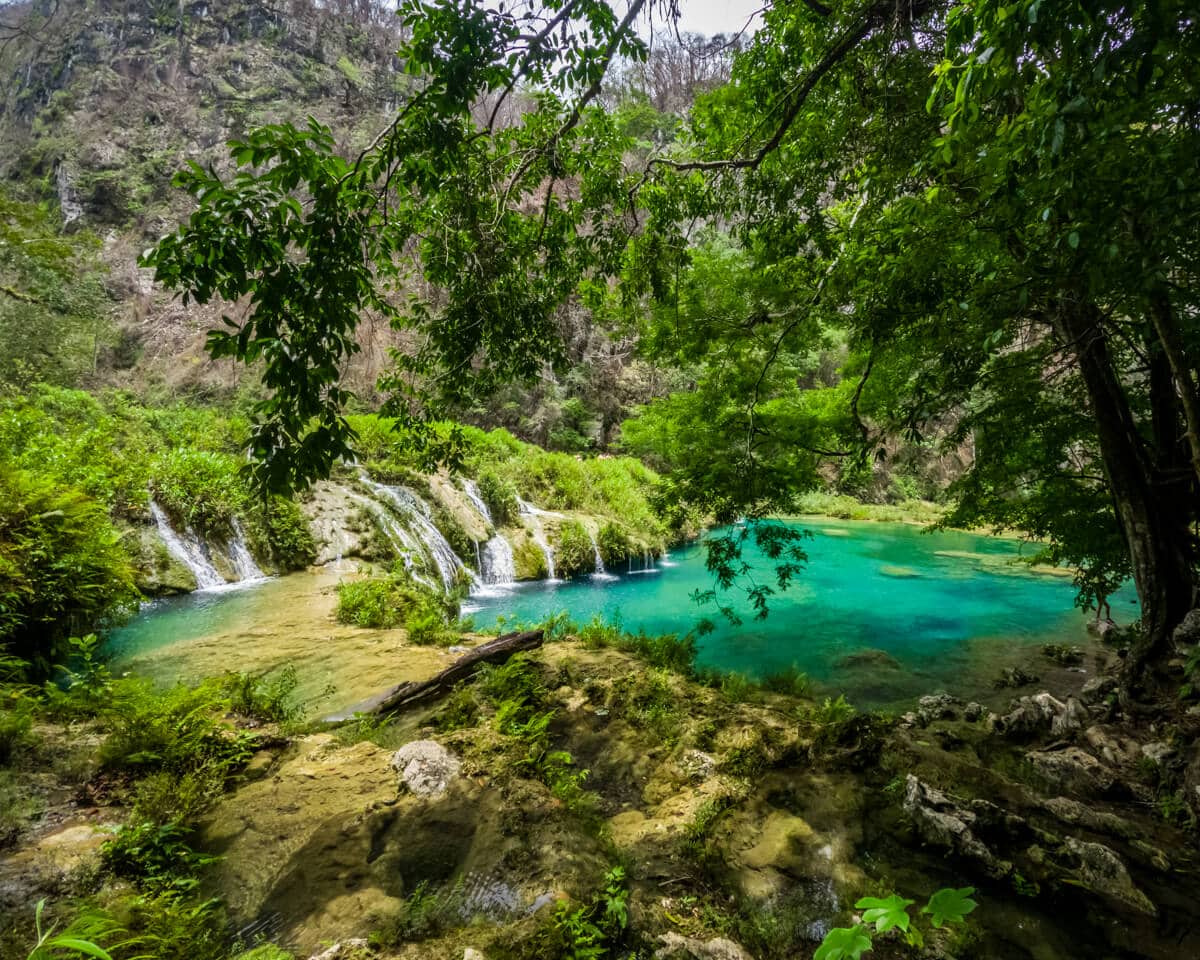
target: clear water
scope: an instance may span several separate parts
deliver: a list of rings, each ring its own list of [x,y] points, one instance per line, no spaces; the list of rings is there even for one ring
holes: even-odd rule
[[[716,621],[715,631],[698,639],[700,664],[759,677],[794,665],[831,691],[843,691],[860,706],[888,705],[943,687],[966,696],[985,694],[1001,667],[1027,659],[1035,645],[1048,641],[1086,643],[1085,616],[1073,608],[1074,589],[1068,576],[1034,572],[1012,561],[1033,548],[1019,542],[956,532],[928,532],[912,525],[824,520],[801,521],[814,535],[805,543],[809,564],[787,592],[773,596],[769,618],[757,622],[739,594],[726,595],[744,617],[739,627],[724,622],[714,610],[698,608],[689,596],[712,587],[701,544],[676,549],[652,571],[607,577],[491,588],[466,606],[479,628],[535,623],[563,611],[580,623],[598,614],[631,630],[684,633],[706,614]],[[190,679],[226,669],[251,669],[291,660],[305,679],[340,688],[337,701],[397,682],[398,655],[409,646],[387,632],[343,628],[332,622],[332,575],[301,574],[226,592],[194,594],[152,604],[108,640],[117,661],[158,676]],[[1114,613],[1125,622],[1137,616],[1131,589],[1113,598]],[[769,564],[748,547],[746,555],[762,578],[769,576]]]
[[[789,589],[771,597],[769,617],[756,621],[743,593],[725,595],[743,619],[741,625],[729,625],[713,607],[697,607],[690,594],[713,588],[704,564],[705,550],[699,543],[675,550],[651,572],[620,573],[616,580],[599,581],[586,577],[556,584],[524,584],[503,595],[474,598],[470,609],[477,625],[535,623],[563,610],[579,623],[595,615],[647,633],[687,632],[705,615],[716,623],[715,631],[698,639],[699,664],[758,677],[795,666],[831,690],[843,690],[861,705],[886,705],[941,688],[982,695],[1003,666],[1028,658],[1032,646],[1050,641],[1086,644],[1085,615],[1074,608],[1075,590],[1068,575],[1036,571],[1014,561],[1036,549],[1018,541],[951,531],[932,532],[910,524],[812,519],[796,523],[813,534],[803,545],[810,562]],[[1136,619],[1135,595],[1129,588],[1113,599],[1114,614],[1124,621]],[[770,563],[749,546],[745,553],[760,581],[770,581]]]

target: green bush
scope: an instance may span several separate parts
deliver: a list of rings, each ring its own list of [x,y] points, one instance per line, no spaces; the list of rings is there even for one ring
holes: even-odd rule
[[[247,530],[254,553],[260,556],[269,556],[277,568],[283,571],[302,569],[313,562],[317,555],[316,544],[308,524],[300,508],[295,502],[282,497],[275,496],[266,500],[265,509],[251,509]],[[263,501],[255,501],[257,507]]]
[[[338,602],[335,614],[339,622],[375,629],[387,629],[403,626],[408,632],[410,641],[417,644],[453,643],[460,635],[453,622],[457,609],[457,598],[437,593],[408,578],[407,574],[395,573],[387,576],[338,583]]]
[[[518,523],[519,509],[515,487],[491,470],[482,470],[478,476],[477,483],[480,495],[491,515],[494,526],[510,526]]]
[[[124,826],[101,848],[101,860],[104,866],[116,876],[132,881],[141,889],[156,892],[193,890],[199,883],[199,872],[217,859],[199,852],[191,846],[195,830],[177,822],[159,823],[143,821]]]
[[[79,492],[43,480],[29,473],[0,466],[0,647],[30,664],[35,675],[46,676],[52,664],[62,661],[67,652],[65,639],[108,617],[119,615],[131,609],[137,600],[130,563],[103,505]]]
[[[187,448],[178,448],[158,455],[151,463],[151,485],[160,504],[173,519],[206,534],[228,535],[232,529],[232,521],[246,511],[250,493],[240,470],[241,463],[236,457],[221,453]]]
[[[597,543],[601,557],[606,565],[613,567],[626,562],[629,557],[641,551],[635,549],[632,541],[624,528],[613,522],[609,522],[602,525],[597,534]]]
[[[230,710],[240,715],[269,722],[286,723],[297,719],[302,712],[302,707],[292,699],[299,682],[295,666],[289,663],[279,668],[256,674],[241,672],[231,672],[221,678],[230,699]]]
[[[0,689],[0,767],[8,765],[20,751],[32,743],[31,733],[33,706],[32,701],[19,694],[6,694]]]
[[[555,549],[555,565],[557,574],[563,577],[570,577],[580,573],[595,571],[595,554],[590,536],[582,524],[574,520],[563,520],[559,528],[557,542]]]

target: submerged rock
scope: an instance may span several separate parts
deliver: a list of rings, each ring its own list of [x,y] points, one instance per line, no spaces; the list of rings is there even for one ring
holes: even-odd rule
[[[966,721],[974,723],[984,717],[986,711],[983,705],[975,701],[971,701],[966,705],[963,716]]]
[[[431,740],[420,740],[404,745],[392,757],[390,765],[400,773],[400,782],[416,795],[434,797],[444,793],[453,779],[458,775],[462,763],[440,744]]]
[[[998,689],[1009,687],[1016,688],[1031,685],[1038,682],[1039,677],[1031,674],[1020,667],[1010,667],[1003,670],[1000,675],[994,682],[994,686]]]
[[[323,950],[310,956],[308,960],[345,960],[363,953],[368,949],[368,941],[364,938],[354,938],[344,941],[338,942]]]
[[[891,669],[902,669],[901,664],[896,658],[885,650],[873,648],[867,648],[844,655],[835,662],[835,667],[839,669],[853,669],[875,667]]]

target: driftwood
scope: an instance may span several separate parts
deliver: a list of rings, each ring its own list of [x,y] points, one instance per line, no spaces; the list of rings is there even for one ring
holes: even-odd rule
[[[544,639],[544,629],[505,634],[468,652],[456,660],[447,668],[428,680],[404,682],[375,695],[343,712],[325,717],[325,723],[342,723],[360,714],[392,714],[447,693],[460,681],[469,677],[480,664],[502,661],[516,653],[541,647]]]

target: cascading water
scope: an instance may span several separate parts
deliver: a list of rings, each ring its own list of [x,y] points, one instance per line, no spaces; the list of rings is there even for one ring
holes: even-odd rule
[[[424,547],[426,553],[437,568],[444,587],[448,593],[453,587],[461,571],[472,580],[476,579],[474,574],[465,566],[432,520],[430,508],[417,494],[405,487],[394,487],[374,482],[364,476],[362,482],[399,508],[401,513],[411,520],[413,531]]]
[[[588,533],[592,544],[594,556],[594,571],[592,578],[598,580],[614,580],[617,578],[608,572],[603,560],[596,536],[589,529]]]
[[[347,491],[349,498],[363,505],[378,521],[381,529],[395,553],[400,557],[406,568],[419,581],[433,587],[430,582],[413,571],[413,556],[421,554],[420,547],[410,534],[398,522],[394,516],[377,502],[359,494]],[[341,562],[339,549],[339,564]]]
[[[228,555],[232,566],[240,581],[245,582],[263,580],[266,576],[256,562],[248,547],[243,529],[239,521],[235,518],[232,523],[234,536],[227,546]]]
[[[541,521],[541,515],[560,516],[539,509],[517,496],[519,512],[529,518],[529,524],[532,536],[535,542],[543,552],[547,569],[547,579],[551,581],[557,580],[554,559],[554,552],[547,539]]]
[[[181,536],[171,526],[166,514],[152,498],[150,504],[150,512],[160,537],[169,552],[191,572],[196,581],[198,591],[223,586],[227,583],[213,565],[203,542],[189,529]]]
[[[482,551],[481,574],[484,583],[491,585],[503,585],[515,583],[516,578],[515,562],[511,544],[502,536],[497,534],[486,543]]]
[[[475,508],[488,525],[494,525],[490,510],[482,497],[477,484],[474,480],[468,479],[464,479],[462,484],[464,492]]]

